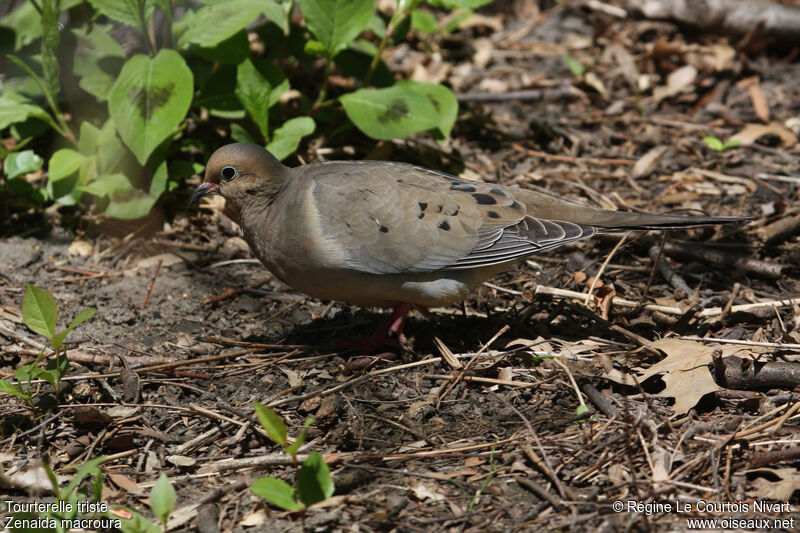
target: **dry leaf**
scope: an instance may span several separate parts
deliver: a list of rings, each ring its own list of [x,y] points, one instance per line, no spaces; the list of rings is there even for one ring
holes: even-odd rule
[[[632,172],[633,178],[641,178],[647,176],[655,170],[657,163],[669,147],[661,145],[663,146],[657,146],[648,151],[645,155],[640,158],[633,167]]]
[[[754,490],[748,490],[746,495],[759,499],[764,499],[775,500],[779,502],[787,502],[800,485],[800,473],[794,468],[761,468],[756,470],[752,470],[748,472],[767,472],[780,479],[777,481],[771,481],[761,476],[753,481]]]
[[[584,75],[584,82],[588,85],[593,88],[601,95],[605,98],[608,98],[608,93],[603,83],[600,79],[594,72],[589,72]]]
[[[409,487],[412,491],[417,499],[421,501],[442,501],[445,499],[445,495],[438,491],[436,486],[427,484],[425,482],[418,480],[411,480],[409,483]]]
[[[766,95],[758,82],[756,82],[748,87],[749,94],[756,114],[763,122],[768,123],[769,121],[769,107]]]
[[[696,79],[698,72],[694,66],[690,65],[686,65],[668,74],[666,82],[666,86],[660,86],[655,88],[653,92],[653,96],[656,102],[668,97],[676,95],[691,87]]]
[[[85,257],[91,256],[94,251],[94,247],[92,243],[79,239],[74,241],[69,245],[68,252],[69,255],[75,255]]]
[[[240,526],[249,527],[261,525],[266,523],[268,519],[265,509],[260,509],[244,516],[244,518],[237,524]]]
[[[780,138],[782,146],[786,148],[792,147],[799,141],[793,132],[778,122],[771,122],[768,124],[747,124],[742,131],[735,135],[729,139],[738,141],[743,145],[751,145],[758,139],[766,135],[775,135]]]
[[[753,351],[752,347],[745,348],[731,345],[720,347],[706,345],[698,342],[672,338],[662,339],[649,343],[649,347],[662,351],[666,354],[665,358],[642,372],[637,378],[640,383],[655,375],[661,374],[666,387],[657,396],[675,398],[674,412],[680,414],[688,412],[704,395],[722,389],[714,380],[709,366],[712,362],[711,354],[717,349],[721,350],[724,357],[736,353],[741,356],[741,351]],[[607,378],[619,383],[633,386],[636,382],[629,376],[616,370],[605,374]]]

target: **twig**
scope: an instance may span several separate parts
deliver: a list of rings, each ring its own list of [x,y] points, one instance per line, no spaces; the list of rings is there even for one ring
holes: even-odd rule
[[[609,158],[595,158],[575,157],[551,154],[526,148],[518,144],[513,144],[512,148],[520,152],[524,152],[531,156],[549,160],[572,163],[585,163],[597,165],[618,165],[631,166],[635,165],[636,161],[627,159]]]
[[[623,245],[631,232],[627,232],[622,237],[608,255],[598,271],[594,277],[587,293],[584,305],[589,305],[591,296],[596,284],[607,266],[615,254],[621,247]]]
[[[154,273],[148,285],[142,304],[142,308],[146,308],[151,292],[163,262],[163,259],[159,259],[155,267]]]

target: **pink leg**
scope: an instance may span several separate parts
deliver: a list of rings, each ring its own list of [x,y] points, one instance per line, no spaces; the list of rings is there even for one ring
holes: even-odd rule
[[[425,307],[407,303],[398,303],[394,308],[391,316],[380,325],[373,335],[367,338],[353,341],[341,340],[336,343],[351,349],[355,349],[367,353],[372,353],[382,346],[394,343],[389,337],[394,334],[400,344],[404,344],[407,340],[403,332],[404,320],[409,310],[416,309],[420,311],[424,316],[428,317],[432,316],[429,311]]]

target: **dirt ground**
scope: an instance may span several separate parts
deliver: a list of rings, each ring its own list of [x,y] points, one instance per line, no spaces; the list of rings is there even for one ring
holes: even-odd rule
[[[178,493],[172,531],[513,531],[535,529],[589,531],[680,531],[690,529],[689,519],[742,519],[741,530],[761,530],[768,519],[772,530],[797,530],[800,519],[800,395],[797,390],[800,360],[800,253],[798,203],[800,68],[795,51],[771,49],[755,54],[718,35],[695,35],[670,23],[613,19],[589,9],[562,7],[536,13],[522,11],[521,2],[488,9],[483,22],[443,43],[440,62],[423,63],[419,75],[447,80],[462,99],[459,123],[444,151],[427,137],[380,147],[388,158],[418,162],[489,181],[544,189],[590,205],[655,212],[698,210],[715,215],[756,215],[758,220],[739,225],[670,233],[661,259],[669,270],[652,270],[662,235],[606,235],[514,264],[461,306],[435,310],[431,320],[414,314],[406,328],[410,345],[370,357],[340,349],[335,341],[371,334],[387,312],[314,299],[291,290],[252,258],[234,223],[215,207],[161,213],[143,224],[116,228],[113,221],[96,220],[78,232],[57,226],[42,237],[13,236],[0,242],[0,377],[12,377],[15,368],[34,360],[40,340],[23,325],[19,311],[26,283],[48,290],[60,304],[59,327],[85,308],[97,308],[97,315],[67,338],[71,366],[59,407],[47,385],[41,388],[39,417],[11,396],[0,397],[0,459],[6,480],[46,459],[66,481],[85,460],[105,454],[103,501],[150,515],[145,501],[160,471],[166,473]],[[304,514],[280,512],[249,491],[250,483],[265,474],[293,482],[292,462],[258,430],[252,404],[256,400],[273,407],[296,435],[307,416],[315,417],[300,456],[316,449],[327,459],[336,485],[335,496]],[[717,155],[702,142],[704,135],[726,140],[738,134],[743,143]],[[399,50],[395,67],[412,69],[418,50]],[[5,481],[2,497],[25,498],[26,487]],[[564,54],[588,66],[578,78],[567,69]],[[508,97],[510,91],[534,88],[546,96]],[[474,94],[492,91],[492,101],[478,102]],[[321,154],[312,145],[303,156],[313,160]],[[768,130],[754,138],[753,124]]]

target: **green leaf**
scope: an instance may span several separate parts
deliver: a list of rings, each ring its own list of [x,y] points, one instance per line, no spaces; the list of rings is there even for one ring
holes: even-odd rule
[[[288,16],[292,9],[294,2],[293,0],[263,0],[263,12],[266,17],[273,22],[285,32],[288,28],[289,21]]]
[[[59,29],[57,4],[56,0],[41,0],[40,4],[41,8],[41,23],[43,31],[41,46],[41,59],[43,79],[44,85],[47,93],[53,101],[57,100],[60,89],[59,73],[58,46],[60,38],[60,29]]]
[[[79,178],[77,173],[80,168],[87,163],[89,158],[74,150],[65,148],[57,151],[52,155],[48,163],[48,180],[46,186],[46,190],[50,198],[63,205],[74,205],[81,197]]]
[[[173,50],[163,49],[153,59],[143,55],[136,55],[127,61],[111,90],[109,102],[110,113],[124,142],[132,151],[140,163],[144,165],[150,155],[174,130],[178,126],[188,110],[192,100],[193,90],[193,75],[181,56]]]
[[[452,91],[446,87],[442,85],[411,81],[401,81],[396,84],[398,87],[419,93],[427,97],[436,110],[440,119],[439,123],[432,133],[438,139],[443,139],[449,136],[455,123],[458,112],[458,102]]]
[[[216,62],[233,65],[237,65],[246,59],[251,56],[250,45],[246,31],[242,30],[237,32],[230,37],[218,43],[212,47],[205,47],[193,44],[188,47],[190,51],[211,62]]]
[[[252,492],[279,507],[288,511],[295,511],[305,508],[302,504],[296,501],[294,489],[288,484],[281,480],[270,477],[258,478],[250,487]]]
[[[722,152],[724,149],[723,143],[718,137],[707,136],[702,139],[705,144],[711,149],[718,152]]]
[[[21,311],[26,326],[33,331],[42,335],[50,339],[54,336],[58,311],[55,301],[49,293],[32,285],[28,284],[24,296]]]
[[[258,419],[270,438],[276,443],[285,448],[287,441],[287,432],[286,427],[282,419],[271,409],[258,402],[254,402],[254,406]]]
[[[428,10],[416,9],[411,12],[411,25],[420,32],[431,34],[435,34],[438,30],[438,24],[436,18]]]
[[[307,507],[324,500],[333,495],[335,489],[330,473],[329,469],[322,456],[319,452],[314,451],[303,464],[298,474],[296,483],[297,489],[297,493],[300,499]]]
[[[279,128],[274,131],[272,140],[265,148],[278,159],[282,160],[295,152],[302,138],[314,132],[316,126],[314,120],[309,117],[296,117],[287,121]]]
[[[725,150],[741,145],[741,140],[737,139],[732,139],[727,141],[723,144],[722,149]]]
[[[314,421],[314,417],[307,417],[304,423],[304,426],[300,433],[292,445],[291,445],[284,450],[289,456],[295,457],[299,449],[305,441],[307,434],[307,429]]]
[[[252,61],[248,59],[237,66],[237,81],[235,93],[247,113],[258,128],[265,141],[270,139],[269,130],[269,115],[271,84],[256,68]]]
[[[575,77],[582,77],[585,71],[585,67],[581,62],[574,58],[568,55],[563,55],[562,58],[567,67],[570,71]]]
[[[25,98],[15,93],[9,91],[0,94],[0,130],[5,129],[11,125],[23,122],[31,118],[35,118],[46,121],[50,124],[52,120],[45,110],[39,106],[31,103]]]
[[[414,89],[412,84],[417,82],[407,82],[382,89],[363,89],[341,96],[340,100],[348,117],[359,129],[372,138],[384,140],[406,137],[427,130],[439,127],[443,120],[430,98],[426,95],[424,90]]]
[[[105,174],[97,176],[93,182],[81,188],[83,191],[99,197],[107,197],[109,202],[103,211],[109,216],[121,219],[136,219],[147,215],[152,207],[158,199],[144,191],[134,186],[126,175],[119,173]]]
[[[97,310],[93,308],[82,310],[77,316],[76,316],[67,328],[54,336],[51,343],[52,348],[57,352],[60,349],[64,339],[69,333],[79,325],[92,317],[96,314]]]
[[[150,495],[150,505],[153,513],[165,526],[174,508],[176,500],[176,494],[174,488],[162,471],[159,477],[152,489]]]
[[[152,0],[89,0],[89,3],[102,14],[113,20],[138,29],[142,29],[142,22],[148,20],[156,3]]]
[[[265,6],[265,2],[257,0],[231,0],[205,6],[185,17],[175,25],[175,32],[179,34],[178,47],[186,50],[191,44],[207,48],[212,48],[244,29],[261,13]]]
[[[374,9],[374,4],[372,0],[300,0],[300,4],[308,28],[323,45],[325,49],[325,54],[330,60],[339,52],[348,46],[369,23]]]
[[[6,158],[3,164],[3,170],[9,180],[13,179],[21,175],[31,173],[41,169],[44,160],[32,150],[26,150],[19,152],[11,152]]]
[[[89,30],[84,28],[73,30],[76,40],[75,56],[72,67],[74,74],[80,78],[79,85],[82,89],[93,95],[98,101],[103,102],[107,101],[113,84],[124,61],[125,54],[120,45],[109,35],[113,25],[108,24],[104,25],[96,24]]]
[[[70,494],[74,492],[81,483],[86,477],[95,473],[99,467],[105,460],[105,456],[99,456],[83,463],[76,471],[69,483],[65,488],[60,491],[60,495],[64,500]]]
[[[18,389],[15,385],[7,380],[0,379],[0,393],[10,394],[21,398],[26,400],[30,400],[30,395],[26,394],[22,391]]]
[[[585,417],[589,412],[589,408],[585,405],[581,405],[576,408],[575,416],[579,418]]]

